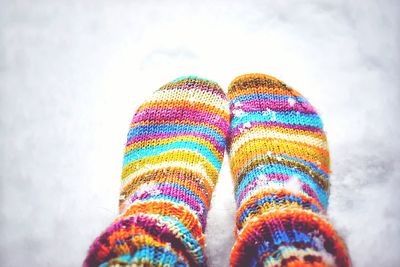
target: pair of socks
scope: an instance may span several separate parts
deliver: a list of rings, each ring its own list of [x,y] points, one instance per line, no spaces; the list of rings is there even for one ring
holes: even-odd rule
[[[326,218],[329,193],[329,153],[321,119],[313,107],[302,95],[274,77],[262,74],[249,74],[235,78],[230,85],[227,96],[216,82],[192,76],[179,78],[163,86],[153,94],[149,101],[140,106],[133,117],[127,139],[123,166],[120,199],[119,216],[91,245],[83,266],[206,266],[204,235],[212,194],[217,182],[225,150],[229,153],[237,209],[236,218],[236,241],[232,249],[230,262],[231,266],[352,266],[345,244]]]

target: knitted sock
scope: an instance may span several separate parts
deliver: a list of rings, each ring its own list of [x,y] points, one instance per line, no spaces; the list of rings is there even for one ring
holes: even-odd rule
[[[236,220],[237,238],[231,254],[231,266],[351,266],[350,260],[344,243],[332,226],[325,218],[329,192],[329,155],[326,138],[320,118],[309,102],[300,94],[275,78],[261,74],[250,74],[237,77],[230,85],[228,95],[231,112],[231,130],[228,138],[231,169],[234,180],[235,197],[238,208]]]
[[[216,83],[195,77],[190,76],[177,79],[165,85],[155,92],[149,101],[140,106],[133,118],[128,135],[123,164],[121,193],[120,194],[120,215],[110,227],[94,241],[83,265],[90,266],[205,266],[204,243],[204,233],[206,225],[206,216],[209,208],[213,190],[216,184],[225,148],[225,140],[229,125],[228,103],[222,90]]]

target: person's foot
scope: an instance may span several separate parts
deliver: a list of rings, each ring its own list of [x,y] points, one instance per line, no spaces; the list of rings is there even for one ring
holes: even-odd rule
[[[324,217],[328,203],[329,189],[329,155],[327,143],[321,119],[313,107],[302,95],[274,77],[262,74],[249,74],[235,78],[229,87],[228,96],[231,113],[231,128],[228,140],[231,167],[235,189],[235,197],[238,208],[236,221],[237,231],[237,240],[232,250],[231,266],[350,266],[350,260],[344,243]]]
[[[85,263],[86,266],[110,265],[151,266],[205,266],[204,245],[204,233],[206,225],[206,217],[214,187],[217,181],[225,147],[225,140],[229,126],[229,117],[226,96],[217,84],[208,80],[190,76],[179,78],[165,85],[155,92],[149,101],[140,106],[133,118],[128,135],[123,166],[120,199],[120,216],[94,243],[91,247]]]

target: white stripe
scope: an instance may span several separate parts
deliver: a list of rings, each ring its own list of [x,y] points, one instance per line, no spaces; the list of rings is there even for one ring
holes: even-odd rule
[[[198,90],[187,90],[173,89],[164,90],[156,91],[149,99],[149,101],[178,100],[183,100],[191,102],[195,102],[204,104],[211,105],[216,108],[227,114],[229,113],[229,109],[227,101],[220,96],[216,94],[210,92]]]

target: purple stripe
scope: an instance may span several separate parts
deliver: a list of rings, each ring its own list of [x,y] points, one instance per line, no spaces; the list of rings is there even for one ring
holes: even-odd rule
[[[235,107],[232,102],[230,105],[231,110],[239,108],[246,112],[251,112],[258,111],[260,112],[267,111],[267,109],[280,112],[293,111],[298,111],[302,113],[311,114],[317,114],[316,110],[309,103],[303,102],[297,102],[291,105],[288,101],[276,100],[265,100],[257,101],[253,100],[244,101],[240,102],[243,105],[240,107]]]
[[[315,191],[308,185],[306,183],[302,183],[302,186],[301,187],[304,192],[318,202],[321,207],[324,207],[324,205],[323,205]]]
[[[220,116],[215,114],[211,112],[203,111],[197,109],[183,108],[165,108],[162,107],[158,108],[148,108],[136,114],[133,118],[131,122],[132,124],[148,120],[151,121],[163,121],[174,122],[178,121],[187,120],[195,122],[205,123],[209,123],[219,128],[222,132],[226,133],[228,131],[229,125],[227,121]]]
[[[130,199],[131,204],[132,203],[137,200],[145,200],[154,196],[169,196],[180,200],[186,204],[189,205],[192,210],[197,214],[204,230],[206,226],[206,218],[207,210],[202,207],[196,200],[196,199],[191,196],[184,191],[176,187],[168,185],[156,185],[151,189],[159,192],[156,194],[148,192],[140,192],[140,194],[135,193]],[[164,199],[158,199],[162,201]],[[167,200],[169,198],[164,198]]]
[[[199,137],[208,141],[215,147],[217,151],[221,154],[223,153],[225,148],[220,145],[216,140],[209,136],[201,133],[189,133],[191,134],[175,132],[173,133],[166,133],[150,134],[144,133],[141,135],[137,135],[132,138],[128,140],[126,146],[128,146],[136,142],[138,142],[148,140],[165,139],[165,138],[189,136]]]
[[[323,133],[323,131],[321,128],[303,125],[295,125],[282,123],[276,122],[252,122],[251,125],[252,129],[253,127],[264,126],[265,128],[272,127],[278,127],[294,129],[306,131],[316,132],[320,132]],[[235,136],[241,134],[240,127],[237,127],[231,132],[231,136]]]

